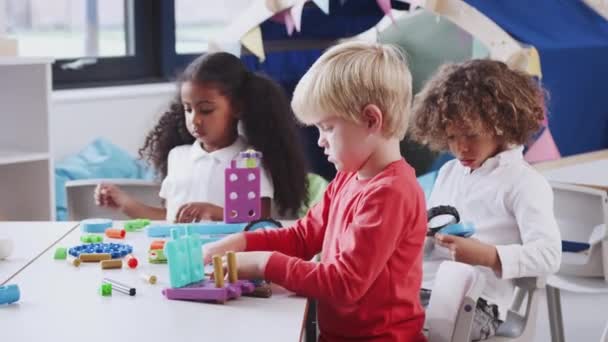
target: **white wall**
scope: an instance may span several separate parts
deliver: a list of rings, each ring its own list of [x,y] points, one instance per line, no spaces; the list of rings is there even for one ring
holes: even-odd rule
[[[151,129],[170,100],[174,96],[175,86],[169,83],[161,84],[99,88],[92,88],[80,90],[62,90],[53,92],[50,123],[51,137],[51,153],[55,161],[76,153],[97,137],[105,137],[113,143],[125,149],[135,156],[147,133]]]

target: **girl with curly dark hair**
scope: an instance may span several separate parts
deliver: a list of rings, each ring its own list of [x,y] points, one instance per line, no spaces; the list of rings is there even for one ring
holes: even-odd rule
[[[166,208],[151,207],[137,201],[114,185],[102,184],[96,190],[96,201],[100,205],[116,208],[131,217],[143,217],[181,222],[223,219],[224,193],[224,170],[241,151],[251,148],[261,152],[263,169],[261,183],[262,217],[270,217],[272,203],[278,204],[277,212],[282,216],[294,215],[307,200],[306,161],[298,143],[295,122],[288,99],[279,85],[267,77],[248,71],[239,58],[227,53],[214,53],[198,57],[186,69],[178,80],[178,93],[147,138],[139,152],[141,157],[148,160],[163,179],[160,195],[165,200]]]
[[[436,249],[429,248],[424,265],[425,301],[430,290],[439,264],[448,258],[475,266],[485,277],[487,283],[477,304],[472,334],[473,340],[482,340],[494,335],[499,325],[504,321],[514,290],[513,278],[530,277],[541,277],[557,271],[561,257],[561,237],[554,217],[552,190],[547,181],[523,159],[523,147],[540,128],[545,115],[545,92],[533,77],[511,69],[502,62],[487,60],[473,60],[458,64],[444,65],[415,98],[410,132],[413,138],[437,150],[449,150],[456,158],[441,168],[427,205],[429,209],[441,205],[456,207],[462,221],[473,223],[476,231],[472,238],[435,234]],[[432,246],[433,238],[428,238],[428,246]]]

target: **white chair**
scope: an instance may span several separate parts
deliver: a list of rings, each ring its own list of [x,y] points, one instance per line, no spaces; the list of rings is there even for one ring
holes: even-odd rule
[[[589,244],[589,249],[579,253],[563,252],[559,274],[583,277],[602,277],[608,284],[608,234],[606,234],[606,226],[608,222],[608,191],[588,187],[551,182],[554,194],[554,206],[557,220],[563,240]]]
[[[445,261],[440,266],[435,281],[432,294],[426,314],[426,325],[430,342],[463,342],[470,341],[471,330],[477,301],[485,285],[485,279],[473,266],[453,261]],[[505,322],[499,326],[496,336],[486,340],[492,342],[525,342],[534,340],[536,320],[538,308],[539,296],[544,294],[544,281],[537,278],[521,278],[516,280],[516,292]]]
[[[68,216],[70,220],[77,221],[89,218],[98,217],[120,220],[130,219],[119,211],[97,206],[94,200],[94,191],[96,186],[101,183],[108,183],[117,185],[123,190],[145,204],[153,206],[161,206],[161,199],[158,194],[160,190],[160,184],[155,182],[135,179],[88,179],[82,180],[69,181],[65,183],[67,202]]]
[[[601,338],[600,341],[601,342],[608,342],[608,323],[605,328]]]

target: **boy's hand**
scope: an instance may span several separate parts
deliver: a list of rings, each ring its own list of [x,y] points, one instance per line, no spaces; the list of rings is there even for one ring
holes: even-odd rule
[[[501,264],[496,247],[492,245],[481,242],[479,240],[471,238],[465,238],[451,235],[435,234],[436,243],[450,250],[452,255],[452,260],[472,265],[486,266],[493,269],[496,273],[501,274]]]
[[[176,222],[181,223],[198,222],[204,220],[221,220],[223,217],[223,208],[209,203],[199,202],[193,202],[184,204],[180,207],[176,215]]]
[[[214,255],[219,255],[223,257],[227,251],[241,252],[245,250],[246,246],[246,241],[245,237],[243,233],[235,233],[237,234],[232,234],[220,240],[203,245],[203,258],[205,264],[210,264]]]
[[[96,205],[116,209],[123,211],[132,203],[132,198],[118,187],[114,185],[101,183],[97,185],[94,192],[94,196]]]

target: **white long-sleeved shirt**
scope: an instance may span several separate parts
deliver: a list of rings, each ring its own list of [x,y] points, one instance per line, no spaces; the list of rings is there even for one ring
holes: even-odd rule
[[[496,246],[502,267],[502,272],[499,276],[488,267],[476,266],[486,279],[486,286],[481,296],[499,307],[500,319],[504,319],[513,296],[514,286],[512,279],[530,276],[541,276],[557,272],[561,259],[561,239],[553,210],[553,195],[552,190],[546,179],[525,161],[522,154],[523,147],[518,147],[502,152],[484,162],[482,166],[472,172],[457,160],[453,160],[445,164],[440,170],[428,203],[428,208],[440,205],[451,205],[457,209],[463,222],[472,222],[477,230],[472,238]],[[423,275],[423,287],[431,289],[439,265],[442,261],[451,259],[449,251],[436,244],[434,249],[425,257]]]

